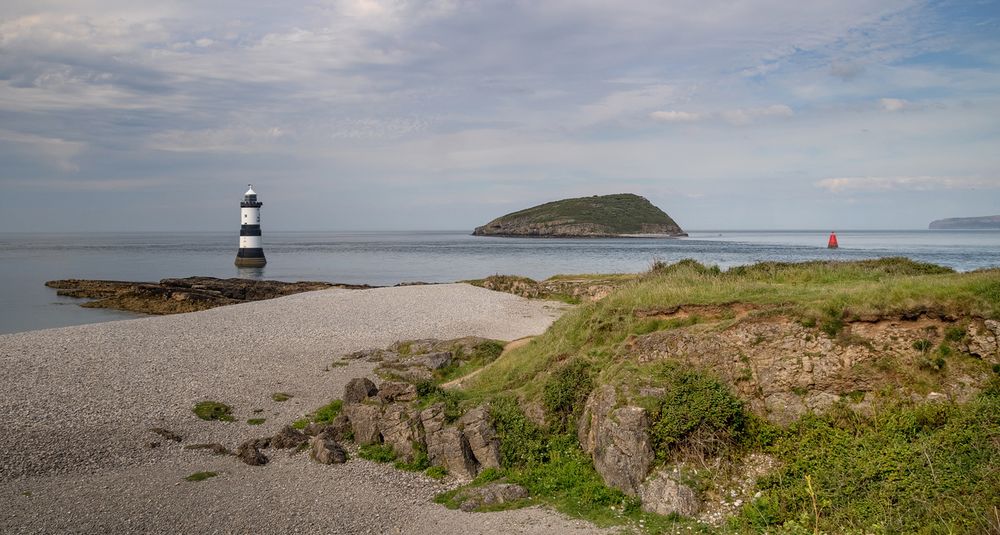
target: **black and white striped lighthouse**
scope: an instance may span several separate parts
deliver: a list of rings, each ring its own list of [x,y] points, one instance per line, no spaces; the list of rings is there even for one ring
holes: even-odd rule
[[[249,188],[245,194],[243,200],[240,204],[241,208],[241,222],[239,248],[235,263],[239,267],[262,267],[267,263],[262,247],[260,221],[260,208],[263,204],[257,200],[257,195],[250,184]]]

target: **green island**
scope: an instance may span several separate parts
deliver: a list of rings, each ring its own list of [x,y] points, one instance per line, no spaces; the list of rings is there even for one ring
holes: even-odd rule
[[[525,237],[623,237],[641,235],[653,235],[675,237],[687,235],[671,217],[644,198],[635,194],[624,193],[619,194],[566,199],[547,203],[501,216],[474,230],[473,235],[480,236]]]
[[[400,342],[388,350],[355,354],[383,362],[375,372],[388,380],[377,395],[342,405],[364,457],[430,473],[475,476],[470,483],[437,496],[438,503],[465,510],[488,511],[542,504],[602,526],[620,525],[639,533],[988,533],[1000,530],[1000,351],[1000,269],[962,273],[897,257],[854,262],[763,263],[724,270],[690,261],[655,265],[645,274],[561,276],[540,283],[517,277],[493,277],[476,283],[518,293],[555,284],[559,291],[540,296],[566,301],[568,280],[581,289],[579,303],[537,338],[482,358],[457,357],[437,372],[414,376],[412,362],[434,360],[446,346],[422,341]],[[463,433],[478,461],[473,470],[440,452],[447,433]],[[472,355],[487,341],[450,342],[459,355]],[[369,422],[383,414],[393,428],[371,434]],[[490,465],[487,444],[491,436],[497,441],[496,462]]]

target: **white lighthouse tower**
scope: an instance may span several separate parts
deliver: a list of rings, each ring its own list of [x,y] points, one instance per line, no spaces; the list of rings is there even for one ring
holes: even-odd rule
[[[241,208],[241,223],[239,248],[235,263],[239,267],[262,267],[267,263],[262,247],[260,223],[260,208],[263,204],[257,200],[257,195],[250,184],[249,188],[245,194],[243,200],[240,204]]]

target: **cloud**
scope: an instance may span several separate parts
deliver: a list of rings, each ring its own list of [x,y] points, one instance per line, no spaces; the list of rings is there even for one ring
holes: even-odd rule
[[[858,177],[828,178],[816,182],[816,186],[834,193],[840,193],[852,191],[917,191],[950,190],[1000,189],[1000,178],[963,177],[943,176],[897,176],[893,177]]]
[[[907,100],[895,98],[880,98],[879,103],[880,107],[885,111],[890,112],[894,112],[901,111],[910,107],[912,105]]]
[[[830,75],[845,81],[852,81],[860,77],[865,71],[865,67],[857,62],[845,61],[838,60],[831,63],[829,71]]]
[[[59,138],[42,136],[5,130],[0,130],[0,147],[4,142],[18,145],[24,153],[24,149],[35,156],[40,164],[53,166],[63,171],[72,172],[79,170],[74,160],[87,145],[81,142],[67,140]]]
[[[7,185],[13,188],[25,190],[36,190],[60,192],[113,192],[147,190],[168,184],[172,181],[162,178],[133,178],[111,179],[76,179],[39,178],[35,179],[16,179],[5,182]]]
[[[694,122],[702,120],[705,117],[700,113],[680,111],[656,111],[651,113],[650,117],[658,121],[667,122]]]
[[[731,110],[722,112],[721,115],[725,120],[735,125],[743,125],[748,124],[758,119],[776,117],[790,117],[794,115],[793,109],[786,105],[771,105],[771,106]]]
[[[639,112],[647,112],[660,106],[677,95],[677,90],[674,86],[662,84],[641,87],[636,89],[614,92],[591,104],[584,106],[581,111],[581,118],[585,124],[594,124],[624,118]]]

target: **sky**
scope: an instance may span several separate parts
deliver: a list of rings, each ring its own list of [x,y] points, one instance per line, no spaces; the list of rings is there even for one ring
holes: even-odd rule
[[[239,201],[249,182],[261,196],[263,230],[401,230],[470,229],[504,213],[560,198],[627,192],[643,195],[688,229],[918,229],[938,218],[1000,214],[1000,1],[569,0],[345,0],[286,2],[247,0],[139,2],[132,0],[4,0],[0,5],[0,231],[220,231],[238,228]]]

